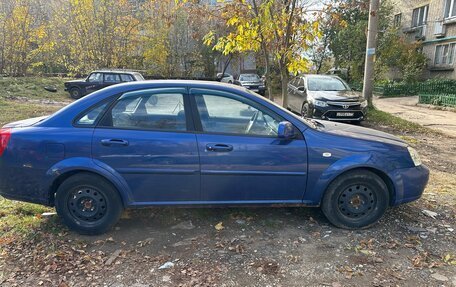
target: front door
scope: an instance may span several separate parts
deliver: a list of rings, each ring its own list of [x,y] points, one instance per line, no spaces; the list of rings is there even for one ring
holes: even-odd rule
[[[199,153],[200,152],[202,201],[217,203],[300,203],[305,192],[307,165],[307,155],[306,144],[302,137],[292,140],[282,140],[277,137],[277,130],[279,122],[284,120],[275,113],[240,95],[210,90],[191,89],[191,97],[195,109],[197,129],[201,131],[197,136]]]
[[[102,88],[103,80],[103,74],[99,72],[93,72],[95,73],[91,73],[89,77],[87,78],[85,83],[84,84],[85,90],[85,94],[89,94]]]
[[[199,160],[195,133],[189,132],[187,108],[186,89],[180,88],[172,89],[153,89],[130,92],[123,94],[106,114],[94,132],[92,147],[94,159],[101,164],[110,166],[124,178],[131,190],[131,197],[135,204],[164,204],[176,202],[181,203],[196,201],[200,200],[200,189]]]

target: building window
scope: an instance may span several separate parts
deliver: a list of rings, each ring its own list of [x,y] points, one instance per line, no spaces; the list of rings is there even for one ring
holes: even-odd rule
[[[434,64],[437,65],[445,65],[443,66],[453,65],[454,61],[455,54],[456,42],[455,43],[451,43],[442,45],[436,45]]]
[[[425,25],[427,21],[428,8],[429,6],[427,5],[425,6],[424,6],[414,9],[412,15],[412,27],[417,27]]]
[[[446,0],[445,5],[445,18],[447,18],[456,17],[456,0]]]
[[[402,14],[400,13],[395,15],[394,16],[394,27],[399,27],[401,26]]]

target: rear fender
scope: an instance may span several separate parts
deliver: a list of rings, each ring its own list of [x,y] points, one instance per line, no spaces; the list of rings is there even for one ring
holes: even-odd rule
[[[54,184],[60,177],[73,172],[89,172],[97,174],[109,181],[118,190],[123,202],[124,207],[131,205],[132,201],[131,192],[126,182],[120,174],[110,167],[101,162],[94,163],[94,159],[82,157],[76,157],[74,158],[68,158],[57,163],[50,168],[46,173],[46,185],[49,191],[51,191]]]

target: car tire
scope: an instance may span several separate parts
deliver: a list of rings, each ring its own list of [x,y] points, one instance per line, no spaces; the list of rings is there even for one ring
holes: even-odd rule
[[[81,234],[90,235],[94,235],[103,233],[109,230],[119,219],[123,210],[123,206],[122,201],[118,192],[109,182],[100,176],[88,173],[81,173],[70,177],[63,182],[58,188],[55,197],[55,202],[56,210],[59,216],[69,228]]]
[[[383,180],[376,174],[366,170],[356,170],[344,174],[338,177],[330,184],[323,197],[321,208],[328,220],[334,225],[340,228],[349,229],[362,229],[367,228],[376,223],[384,214],[389,205],[389,192],[387,186]]]
[[[78,99],[82,97],[82,94],[79,88],[71,88],[69,92],[70,93],[70,97],[74,99]]]
[[[301,116],[309,118],[313,117],[312,116],[312,115],[309,104],[307,102],[303,104],[301,110]]]

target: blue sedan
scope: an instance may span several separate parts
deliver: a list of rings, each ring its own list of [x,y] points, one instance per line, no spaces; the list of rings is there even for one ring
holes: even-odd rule
[[[242,87],[214,82],[190,81],[145,81],[117,85],[100,90],[71,104],[50,116],[30,119],[8,124],[0,130],[0,194],[6,198],[42,204],[56,207],[57,213],[70,228],[82,234],[98,234],[109,230],[118,220],[124,209],[153,206],[208,206],[281,205],[320,206],[329,221],[338,227],[352,229],[368,227],[379,220],[388,207],[416,200],[421,196],[429,178],[429,170],[421,163],[417,152],[400,139],[389,134],[356,126],[302,118]]]

